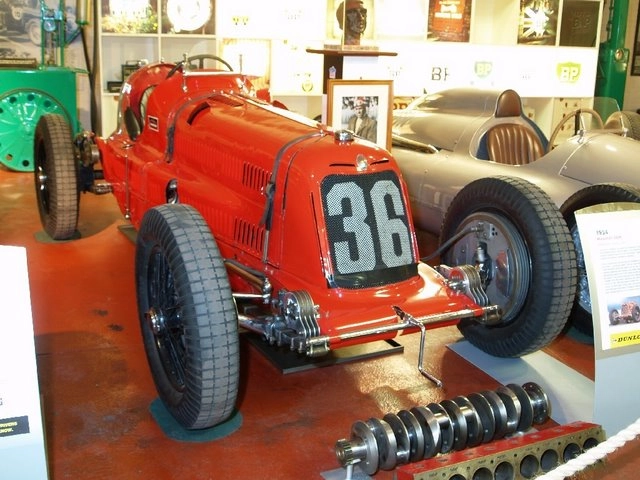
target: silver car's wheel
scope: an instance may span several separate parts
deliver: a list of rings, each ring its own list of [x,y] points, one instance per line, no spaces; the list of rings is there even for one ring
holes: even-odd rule
[[[575,212],[580,209],[604,203],[619,202],[629,202],[640,203],[640,188],[627,184],[611,183],[593,185],[585,188],[575,193],[564,202],[560,210],[570,230],[576,251],[578,274],[578,285],[577,296],[572,310],[571,319],[572,325],[579,331],[588,335],[593,336],[592,308],[585,263],[575,218]]]
[[[470,264],[477,266],[485,280],[485,289],[491,302],[500,306],[503,313],[502,320],[498,325],[487,326],[468,320],[460,322],[459,329],[470,342],[491,355],[504,357],[519,356],[538,350],[552,341],[565,326],[576,292],[576,273],[575,250],[567,227],[556,206],[540,188],[522,179],[503,177],[479,179],[463,188],[454,199],[444,219],[440,239],[442,243],[457,234],[475,227],[475,231],[464,236],[443,255],[444,264],[452,265]]]
[[[640,114],[629,111],[620,111],[612,114],[607,120],[604,125],[604,129],[625,129],[624,135],[636,140],[640,140]]]

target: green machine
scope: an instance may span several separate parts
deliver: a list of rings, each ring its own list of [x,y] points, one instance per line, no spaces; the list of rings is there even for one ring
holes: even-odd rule
[[[626,28],[629,4],[629,0],[611,0],[609,19],[606,26],[607,30],[607,39],[599,45],[598,70],[595,89],[595,96],[613,98],[617,101],[619,109],[623,109],[623,104],[629,58],[629,49],[625,47]]]
[[[66,46],[78,36],[82,27],[87,23],[84,19],[87,9],[78,4],[76,11],[76,20],[77,30],[69,32],[67,28],[67,16],[64,0],[60,0],[58,8],[49,8],[44,0],[40,0],[41,26],[41,36],[40,40],[41,56],[40,61],[27,58],[0,58],[0,162],[10,169],[18,171],[33,171],[33,138],[37,122],[43,114],[56,113],[65,115],[74,133],[80,132],[81,128],[78,118],[77,99],[77,90],[78,74],[87,72],[65,67],[64,58]]]

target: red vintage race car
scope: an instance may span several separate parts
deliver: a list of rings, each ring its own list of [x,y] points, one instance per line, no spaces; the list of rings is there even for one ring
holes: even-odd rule
[[[518,356],[544,347],[563,329],[576,289],[552,289],[550,298],[536,299],[536,289],[544,284],[576,286],[574,249],[566,224],[547,195],[526,181],[502,177],[490,179],[471,201],[479,201],[494,218],[522,216],[508,224],[543,230],[548,241],[522,246],[516,259],[509,247],[473,265],[433,268],[421,261],[404,183],[391,153],[346,131],[337,131],[262,100],[254,93],[250,80],[241,74],[193,65],[190,58],[176,64],[159,63],[143,67],[129,77],[120,94],[118,128],[106,139],[86,132],[74,139],[62,116],[44,115],[36,128],[34,157],[37,198],[43,226],[53,239],[69,239],[76,234],[80,192],[113,193],[122,211],[137,231],[135,262],[138,311],[148,361],[159,395],[173,416],[187,429],[205,428],[227,420],[235,406],[239,380],[239,327],[259,334],[276,348],[291,348],[302,355],[319,356],[337,348],[395,337],[399,333],[424,332],[426,328],[457,324],[467,339],[493,355]],[[492,195],[509,193],[513,211],[492,206]],[[505,287],[493,291],[512,292],[509,298],[491,298],[491,285],[499,282]],[[489,225],[484,235],[495,235]],[[524,266],[517,273],[511,265]]]

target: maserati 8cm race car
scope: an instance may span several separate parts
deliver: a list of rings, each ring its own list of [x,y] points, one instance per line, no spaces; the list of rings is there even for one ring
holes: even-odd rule
[[[55,239],[68,239],[76,234],[80,192],[113,193],[122,212],[136,229],[135,274],[138,314],[148,363],[161,401],[185,429],[205,428],[227,420],[234,410],[239,386],[239,328],[261,336],[276,348],[289,348],[303,355],[318,356],[338,348],[419,331],[422,336],[427,328],[457,324],[466,338],[493,355],[518,356],[544,347],[563,329],[575,291],[575,255],[568,229],[552,201],[540,189],[522,179],[492,178],[495,189],[509,192],[530,229],[545,232],[534,247],[534,257],[517,258],[525,281],[492,290],[492,285],[514,281],[501,275],[504,258],[486,259],[484,264],[433,268],[420,260],[406,188],[391,153],[346,131],[332,129],[255,97],[250,80],[241,74],[209,68],[192,68],[189,58],[176,64],[160,63],[141,67],[124,83],[119,100],[118,129],[105,139],[86,132],[72,139],[69,127],[61,116],[45,115],[37,125],[34,143],[35,180],[40,217],[46,232]],[[529,280],[530,265],[539,259],[536,278]],[[494,215],[490,202],[477,215]],[[544,290],[544,302],[527,305]],[[509,292],[509,298],[492,298],[493,292]]]
[[[592,131],[585,128],[586,116],[600,118],[593,108],[574,112],[562,119],[548,140],[537,125],[523,114],[521,97],[514,90],[494,91],[466,88],[458,88],[423,96],[410,103],[406,109],[394,111],[392,133],[394,147],[392,151],[407,184],[415,224],[418,229],[439,235],[441,244],[454,243],[441,257],[447,265],[478,264],[488,257],[495,260],[506,245],[513,255],[503,267],[505,277],[521,283],[524,292],[529,278],[515,273],[527,271],[518,262],[534,262],[533,269],[542,258],[532,258],[526,251],[547,233],[523,225],[519,226],[503,218],[504,212],[514,208],[514,200],[504,194],[500,204],[493,198],[485,199],[481,193],[489,187],[487,177],[501,175],[518,178],[534,183],[549,195],[567,223],[576,248],[578,271],[578,287],[571,317],[574,326],[583,333],[592,334],[591,304],[585,266],[574,214],[577,209],[608,202],[640,202],[640,170],[635,161],[640,155],[640,116],[632,112],[616,112]],[[554,145],[560,126],[577,119],[575,136]],[[550,286],[536,290],[542,303],[550,292]],[[460,236],[462,229],[472,229],[480,225],[485,226],[473,234]],[[510,287],[511,283],[495,282],[493,288]],[[488,225],[492,235],[487,234]]]

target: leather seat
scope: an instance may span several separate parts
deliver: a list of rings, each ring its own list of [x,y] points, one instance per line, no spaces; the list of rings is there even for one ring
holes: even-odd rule
[[[534,161],[544,155],[544,149],[541,141],[537,134],[522,122],[522,104],[519,95],[514,90],[505,90],[498,99],[495,114],[495,118],[503,118],[514,117],[514,123],[501,123],[494,126],[487,132],[487,147],[489,159],[498,163],[513,165],[523,165]]]
[[[534,161],[541,157],[544,153],[543,147],[541,142],[537,135],[530,129],[523,125],[506,123],[497,125],[491,128],[487,135],[487,147],[490,160],[503,164],[514,165],[523,165]]]

